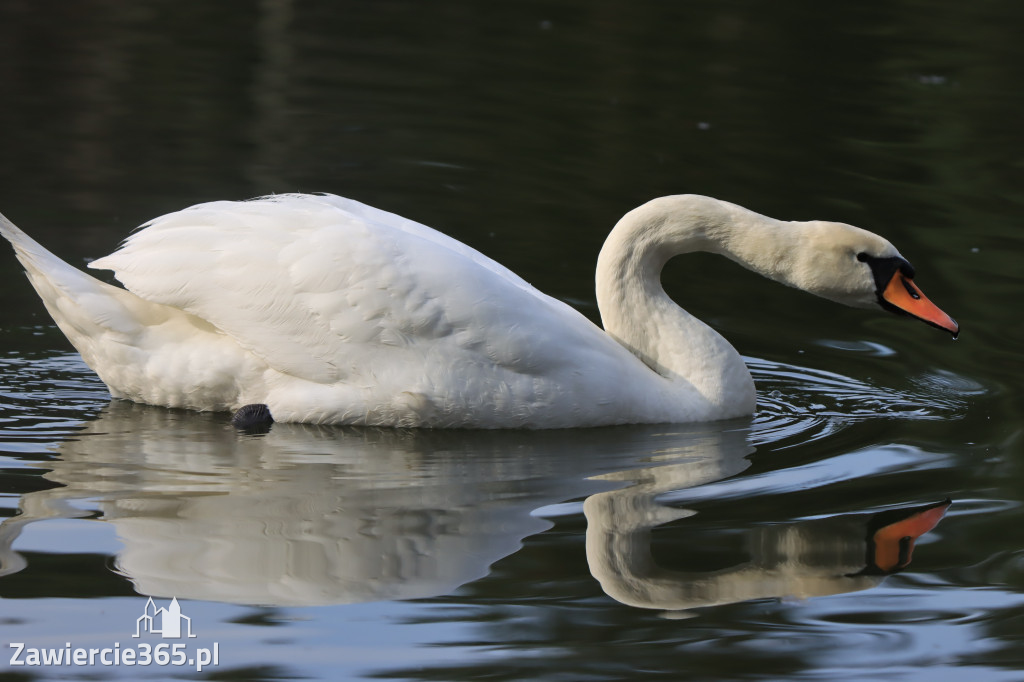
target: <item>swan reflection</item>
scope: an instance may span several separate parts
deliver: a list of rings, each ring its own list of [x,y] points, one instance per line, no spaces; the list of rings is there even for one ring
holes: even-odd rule
[[[651,530],[655,525],[695,513],[658,505],[654,495],[676,488],[661,486],[678,475],[654,470],[646,472],[645,481],[630,489],[591,495],[583,505],[587,521],[586,544],[589,568],[607,594],[623,604],[683,615],[690,609],[768,598],[804,598],[864,590],[877,585],[887,575],[909,566],[916,539],[936,526],[951,502],[947,501],[872,514],[854,514],[779,525],[758,526],[748,535],[746,549],[749,559],[734,566],[718,570],[690,571],[671,570],[656,563],[651,552]]]
[[[650,529],[693,513],[657,503],[657,494],[718,481],[740,473],[749,466],[749,424],[639,427],[539,432],[485,432],[328,429],[280,423],[260,437],[241,436],[217,418],[114,401],[74,439],[61,444],[44,477],[58,487],[23,494],[19,514],[0,525],[0,576],[24,569],[26,561],[11,547],[25,524],[48,518],[97,517],[113,525],[122,544],[115,564],[141,594],[257,605],[314,605],[441,596],[489,573],[491,564],[519,550],[523,539],[551,526],[534,512],[542,507],[585,498],[587,556],[593,573],[609,596],[632,606],[675,610],[769,596],[827,594],[875,585],[879,575],[863,571],[866,547],[863,523],[841,532],[825,520],[763,529],[754,540],[751,561],[735,569],[703,574],[661,570],[650,557]],[[915,537],[939,521],[934,513],[912,527]],[[886,557],[909,560],[911,546]]]

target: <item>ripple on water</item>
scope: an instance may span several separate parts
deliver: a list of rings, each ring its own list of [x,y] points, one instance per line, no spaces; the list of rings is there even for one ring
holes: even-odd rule
[[[886,357],[896,355],[896,351],[889,347],[879,343],[860,340],[833,340],[823,339],[816,342],[817,345],[842,351],[863,353],[870,356],[877,357]]]
[[[869,419],[929,420],[958,418],[963,413],[967,397],[984,393],[984,387],[970,379],[941,369],[912,378],[913,390],[903,391],[877,386],[833,372],[779,362],[747,357],[746,361],[758,387],[758,405],[753,431],[754,441],[761,444],[799,435],[806,441],[827,437],[849,423]],[[104,385],[82,361],[78,354],[62,352],[27,356],[11,354],[0,358],[0,437],[50,436],[107,404],[110,398]],[[883,353],[879,344],[866,344],[861,350],[875,354]]]
[[[51,353],[26,356],[19,354],[0,356],[0,440],[3,450],[9,452],[37,451],[39,441],[49,442],[73,433],[84,419],[109,403],[110,396],[103,384],[76,353]]]
[[[804,442],[827,437],[850,423],[871,419],[931,420],[959,418],[965,410],[967,396],[983,393],[985,388],[974,381],[947,371],[936,371],[911,378],[913,389],[904,391],[874,385],[833,372],[755,358],[746,357],[746,362],[754,378],[758,391],[758,405],[752,432],[757,443],[771,442],[800,435]]]

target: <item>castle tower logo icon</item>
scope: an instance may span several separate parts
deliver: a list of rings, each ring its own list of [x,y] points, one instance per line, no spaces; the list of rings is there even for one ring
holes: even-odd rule
[[[143,632],[154,634],[160,634],[163,639],[180,639],[183,635],[183,622],[185,635],[189,638],[198,637],[191,631],[191,618],[182,614],[180,606],[175,596],[167,608],[157,608],[151,596],[145,606],[143,615],[137,619],[136,631],[132,638],[140,638]]]

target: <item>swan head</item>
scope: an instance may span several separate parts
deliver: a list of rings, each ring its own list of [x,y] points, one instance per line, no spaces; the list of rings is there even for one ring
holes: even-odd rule
[[[915,270],[889,241],[869,231],[842,223],[822,221],[790,222],[772,219],[731,203],[699,195],[677,195],[657,198],[627,213],[611,233],[598,260],[598,301],[622,298],[617,290],[637,272],[645,273],[645,292],[659,287],[661,267],[673,256],[694,251],[710,251],[724,256],[768,278],[842,304],[859,308],[873,308],[910,316],[951,333],[955,339],[960,329],[953,319],[928,300],[914,281]]]
[[[880,308],[897,314],[910,316],[949,332],[956,338],[960,329],[957,323],[928,299],[914,282],[915,270],[890,242],[868,231],[845,224],[814,221],[800,224],[801,240],[807,248],[802,249],[792,272],[791,284],[833,301],[860,308]]]

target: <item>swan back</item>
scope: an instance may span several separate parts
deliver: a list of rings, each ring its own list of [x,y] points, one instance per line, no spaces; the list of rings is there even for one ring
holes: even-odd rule
[[[449,278],[453,267],[467,280],[457,285],[468,289],[487,281],[528,293],[536,291],[515,274],[457,241],[417,223],[354,201],[330,195],[278,195],[245,202],[219,201],[202,204],[152,220],[128,238],[117,252],[89,263],[91,268],[108,269],[132,292],[149,301],[180,309],[207,321],[282,372],[320,383],[336,382],[349,372],[338,361],[338,340],[401,344],[403,334],[414,330],[436,335],[446,331],[444,302],[430,299],[422,290],[426,283]],[[420,254],[412,274],[408,269],[410,254]]]
[[[208,325],[216,337],[229,337],[247,357],[243,375],[231,378],[238,386],[232,409],[248,403],[266,403],[276,420],[417,426],[550,427],[655,421],[693,421],[691,403],[667,400],[664,385],[644,366],[577,311],[541,293],[507,269],[469,247],[417,223],[352,201],[331,196],[283,195],[247,202],[213,202],[158,218],[130,237],[118,252],[93,262],[92,267],[111,269],[127,289],[146,301],[182,311]],[[183,385],[181,393],[198,391]]]

